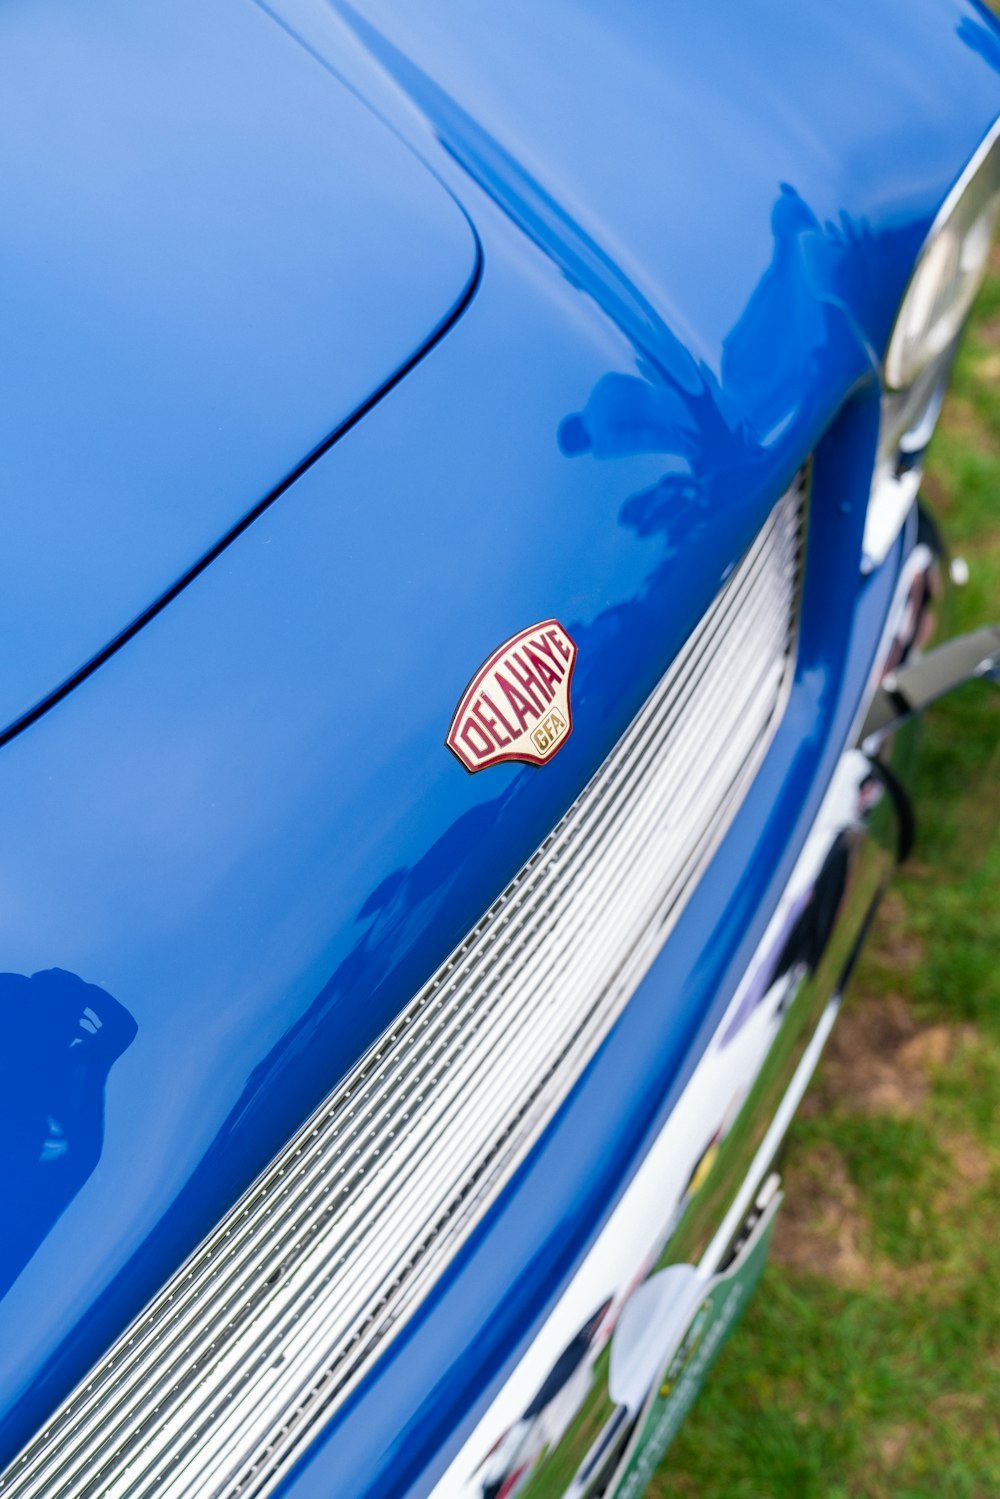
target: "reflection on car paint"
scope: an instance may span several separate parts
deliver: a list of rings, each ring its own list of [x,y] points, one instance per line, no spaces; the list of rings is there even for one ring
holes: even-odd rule
[[[0,1295],[4,1294],[97,1165],[103,1144],[105,1089],[110,1069],[135,1038],[138,1026],[129,1012],[106,991],[66,971],[56,968],[29,975],[0,973],[0,1143],[5,1195],[4,1228],[0,1238]]]
[[[881,269],[895,260],[894,231],[876,233],[867,220],[841,209],[837,217],[823,223],[794,185],[783,181],[770,210],[772,259],[722,342],[718,378],[707,361],[696,356],[620,264],[514,156],[440,86],[352,6],[340,0],[337,8],[376,60],[419,107],[453,157],[516,224],[632,340],[643,377],[612,372],[597,382],[583,410],[566,416],[557,434],[563,454],[612,458],[662,452],[669,461],[665,473],[621,515],[642,536],[658,529],[668,541],[665,563],[673,557],[692,510],[708,517],[756,474],[761,477],[803,416],[803,392],[821,387],[833,364],[853,369],[855,382],[877,372],[876,333],[884,292]]]
[[[787,913],[777,952],[771,963],[761,965],[759,976],[747,989],[744,997],[721,1037],[720,1044],[723,1048],[730,1043],[759,1004],[771,1003],[776,1015],[782,1015],[805,977],[816,968],[830,938],[847,885],[853,832],[844,831],[837,835],[813,887],[791,906]],[[881,784],[873,773],[859,786],[859,807],[866,810],[878,800],[882,792]]]
[[[582,411],[566,417],[559,430],[559,447],[568,457],[588,452],[600,460],[650,452],[674,455],[682,459],[693,482],[700,485],[729,467],[726,451],[735,447],[744,461],[744,448],[772,446],[794,415],[796,382],[817,373],[821,351],[854,316],[849,310],[851,285],[871,231],[844,215],[840,224],[822,225],[794,187],[783,183],[770,215],[774,241],[771,263],[722,345],[721,382],[703,365],[685,382],[663,376],[659,382],[614,372],[598,381]],[[770,330],[786,321],[794,310],[795,342],[778,346],[770,360],[760,360],[759,350],[769,342]],[[876,363],[861,331],[855,326],[858,343]]]

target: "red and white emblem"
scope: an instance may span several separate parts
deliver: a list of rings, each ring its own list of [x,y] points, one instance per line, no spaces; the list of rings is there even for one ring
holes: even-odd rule
[[[478,670],[458,704],[445,742],[470,773],[504,761],[521,761],[536,765],[545,764],[564,744],[572,730],[570,687],[577,651],[575,643],[556,619],[549,619],[525,629],[497,648]]]

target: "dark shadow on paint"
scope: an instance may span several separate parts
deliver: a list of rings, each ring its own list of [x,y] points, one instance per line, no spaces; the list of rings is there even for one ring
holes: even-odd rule
[[[975,20],[971,17],[964,17],[956,29],[960,40],[972,50],[981,56],[996,72],[1000,73],[1000,37],[995,24]]]
[[[28,975],[0,973],[0,1157],[2,1161],[3,1227],[0,1236],[0,1294],[2,1298],[96,1166],[103,1146],[105,1089],[110,1069],[138,1034],[132,1014],[105,991],[62,969],[52,969]]]

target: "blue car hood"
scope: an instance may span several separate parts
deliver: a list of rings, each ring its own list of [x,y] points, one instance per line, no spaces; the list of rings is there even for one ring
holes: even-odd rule
[[[15,1],[0,10],[0,503],[2,507],[0,733],[70,677],[262,502],[425,345],[465,292],[476,264],[476,241],[460,209],[415,157],[338,81],[263,12],[240,0],[185,0],[167,5]]]
[[[779,7],[768,26],[692,2],[682,24],[671,7],[512,3],[491,13],[488,45],[465,4],[368,5],[364,17],[309,0],[281,0],[314,55],[249,0],[27,5],[15,2],[0,15],[0,64],[39,133],[22,141],[28,172],[63,170],[60,202],[14,181],[35,246],[47,215],[57,276],[6,222],[0,291],[31,338],[8,447],[38,510],[13,524],[34,585],[2,603],[4,630],[37,631],[38,654],[3,680],[14,713],[147,604],[402,366],[409,370],[128,642],[0,753],[0,886],[6,918],[0,964],[0,1210],[0,1463],[29,1436],[499,895],[611,749],[799,466],[849,402],[853,486],[815,494],[804,624],[786,726],[804,761],[825,743],[854,616],[861,534],[878,417],[877,356],[929,222],[1000,106],[994,33],[971,5],[854,0],[838,7]],[[466,772],[443,742],[464,687],[491,651],[522,629],[555,616],[577,644],[571,736],[550,764]],[[103,84],[58,153],[52,97],[34,104],[40,69],[61,90],[87,66]],[[482,244],[481,280],[447,335],[414,363],[473,275],[475,244],[457,197]],[[100,123],[126,96],[158,180],[142,185],[132,133]],[[47,561],[41,529],[51,516],[88,564]],[[360,93],[403,134],[449,191],[356,100]],[[92,159],[103,208],[74,185]],[[29,455],[28,419],[51,440]],[[315,58],[343,68],[351,94]],[[59,328],[73,357],[59,368]]]

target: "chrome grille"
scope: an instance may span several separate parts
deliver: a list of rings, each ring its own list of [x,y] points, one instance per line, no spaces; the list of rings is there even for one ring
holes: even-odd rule
[[[790,679],[801,563],[805,478],[800,475],[624,736],[547,840],[450,958],[0,1480],[4,1499],[50,1496],[179,1499],[268,1494],[441,1272],[568,1093],[643,976],[730,820],[774,732]]]

